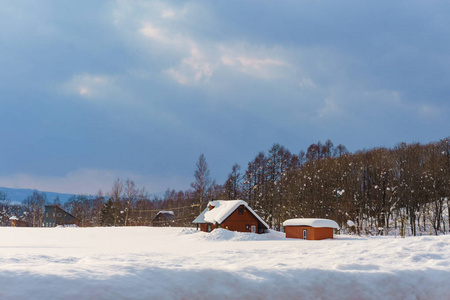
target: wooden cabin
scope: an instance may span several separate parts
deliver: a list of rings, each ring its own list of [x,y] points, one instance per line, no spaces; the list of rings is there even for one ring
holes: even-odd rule
[[[201,231],[210,232],[217,228],[223,228],[232,231],[258,233],[263,233],[270,228],[248,205],[244,200],[216,200],[214,201],[210,201],[205,209],[193,222]]]
[[[77,218],[56,205],[47,205],[43,208],[45,209],[44,214],[44,227],[55,227],[59,225],[65,226],[69,225],[80,226],[80,222]]]
[[[176,217],[173,211],[159,211],[151,222],[152,226],[163,227],[175,226]]]
[[[309,240],[313,240],[332,239],[334,229],[339,229],[338,225],[335,221],[327,219],[300,218],[299,218],[297,219],[291,219],[287,220],[282,224],[285,228],[286,238],[295,238]]]
[[[27,222],[20,220],[15,216],[13,216],[9,218],[11,226],[12,227],[30,227],[30,224]]]

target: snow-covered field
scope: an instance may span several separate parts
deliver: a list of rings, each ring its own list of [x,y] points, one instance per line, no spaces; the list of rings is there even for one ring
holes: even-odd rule
[[[236,233],[220,229],[208,234],[189,229],[136,227],[118,228],[12,228],[2,227],[0,231],[0,299],[157,299],[296,299],[450,299],[450,236],[410,237],[406,238],[337,236],[334,240],[312,241],[285,239],[283,234],[275,232],[263,235]]]

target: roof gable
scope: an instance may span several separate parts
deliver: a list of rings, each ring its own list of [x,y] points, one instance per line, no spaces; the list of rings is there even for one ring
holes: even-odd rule
[[[197,219],[194,219],[193,223],[209,223],[204,220],[204,215],[209,209],[208,205],[196,218]]]
[[[66,214],[68,216],[72,217],[72,218],[77,220],[78,221],[79,221],[77,217],[74,216],[57,205],[45,205],[44,208],[47,213],[47,209],[53,208],[57,211],[61,211],[59,212]]]
[[[159,217],[161,216],[167,220],[171,220],[176,219],[176,217],[173,211],[159,211],[155,216],[153,220],[155,220]]]

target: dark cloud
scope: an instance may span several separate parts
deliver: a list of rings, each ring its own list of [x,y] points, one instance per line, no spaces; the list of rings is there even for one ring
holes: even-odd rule
[[[354,150],[379,146],[393,146],[399,142],[429,142],[448,136],[449,90],[449,6],[446,2],[392,1],[367,2],[353,1],[286,1],[281,4],[269,1],[241,2],[134,2],[110,1],[54,2],[43,5],[40,1],[12,2],[0,7],[0,132],[5,146],[0,149],[0,178],[14,177],[20,186],[20,173],[43,178],[72,178],[66,174],[88,169],[92,174],[136,174],[143,181],[159,176],[172,185],[174,175],[186,187],[199,154],[204,152],[220,184],[235,161],[245,166],[254,155],[278,142],[297,152],[312,143],[329,138]],[[161,190],[168,188],[160,180]]]

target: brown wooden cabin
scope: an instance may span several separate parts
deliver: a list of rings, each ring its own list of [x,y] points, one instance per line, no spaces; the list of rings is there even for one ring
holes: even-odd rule
[[[152,226],[163,227],[168,227],[173,226],[175,225],[176,217],[173,211],[159,211],[151,222]]]
[[[16,217],[12,217],[10,218],[11,226],[12,227],[30,227],[30,224],[27,222],[20,220]]]
[[[216,200],[208,203],[207,207],[193,222],[201,231],[210,232],[217,228],[223,228],[232,231],[259,233],[263,233],[270,228],[248,205],[244,200]]]
[[[286,238],[295,238],[309,240],[313,240],[332,239],[334,229],[339,229],[338,224],[334,221],[326,219],[319,219],[302,218],[298,219],[291,219],[287,220],[282,224],[285,228]]]

